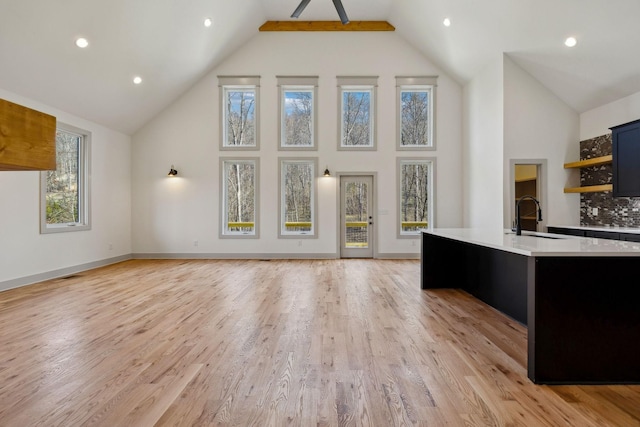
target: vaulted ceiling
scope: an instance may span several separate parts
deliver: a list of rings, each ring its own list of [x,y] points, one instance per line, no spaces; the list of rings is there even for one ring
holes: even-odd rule
[[[300,0],[118,0],[102,1],[0,0],[0,88],[27,97],[131,135],[236,49],[258,33],[259,26],[267,20],[288,20]],[[505,53],[577,111],[582,112],[640,91],[640,24],[640,2],[636,0],[358,0],[341,0],[351,20],[386,20],[396,27],[396,33],[464,85],[490,62]],[[336,11],[331,0],[312,0],[301,15],[300,20],[338,20]],[[87,37],[90,46],[82,50],[74,45],[77,37]],[[571,49],[562,44],[568,36],[575,36],[579,43]],[[214,19],[209,29],[202,24],[205,16]],[[445,27],[442,23],[445,17],[451,18],[451,27]],[[144,80],[136,86],[131,80],[138,75]]]

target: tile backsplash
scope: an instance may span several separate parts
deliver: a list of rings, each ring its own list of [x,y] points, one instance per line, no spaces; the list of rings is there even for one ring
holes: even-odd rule
[[[595,225],[602,226],[640,227],[640,197],[612,197],[612,192],[580,193],[580,225],[589,226]],[[612,137],[611,133],[580,142],[580,159],[585,160],[591,158],[612,154]],[[580,175],[581,186],[607,184],[612,184],[612,164],[581,168]],[[594,208],[597,208],[597,215],[594,215]]]

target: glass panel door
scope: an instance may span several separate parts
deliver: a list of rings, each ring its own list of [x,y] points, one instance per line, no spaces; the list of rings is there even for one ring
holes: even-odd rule
[[[344,176],[340,177],[341,185],[341,258],[373,258],[373,227],[372,194],[373,180],[372,176]]]

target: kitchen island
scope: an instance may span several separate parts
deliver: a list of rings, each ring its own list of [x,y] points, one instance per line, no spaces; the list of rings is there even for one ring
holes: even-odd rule
[[[589,384],[640,383],[640,287],[634,277],[640,270],[640,243],[633,242],[526,232],[521,237],[508,230],[464,229],[433,229],[422,232],[421,271],[421,285],[423,289],[438,288],[460,288],[528,326],[528,376],[535,383],[558,384]]]

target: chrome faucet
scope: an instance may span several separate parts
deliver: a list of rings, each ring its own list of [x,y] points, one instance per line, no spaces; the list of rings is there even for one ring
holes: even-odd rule
[[[537,212],[538,214],[536,222],[542,221],[542,214],[540,204],[538,200],[534,197],[530,195],[524,195],[518,199],[516,207],[516,235],[521,235],[522,233],[521,221],[520,206],[521,201],[528,199],[533,200],[536,204],[538,209]]]

